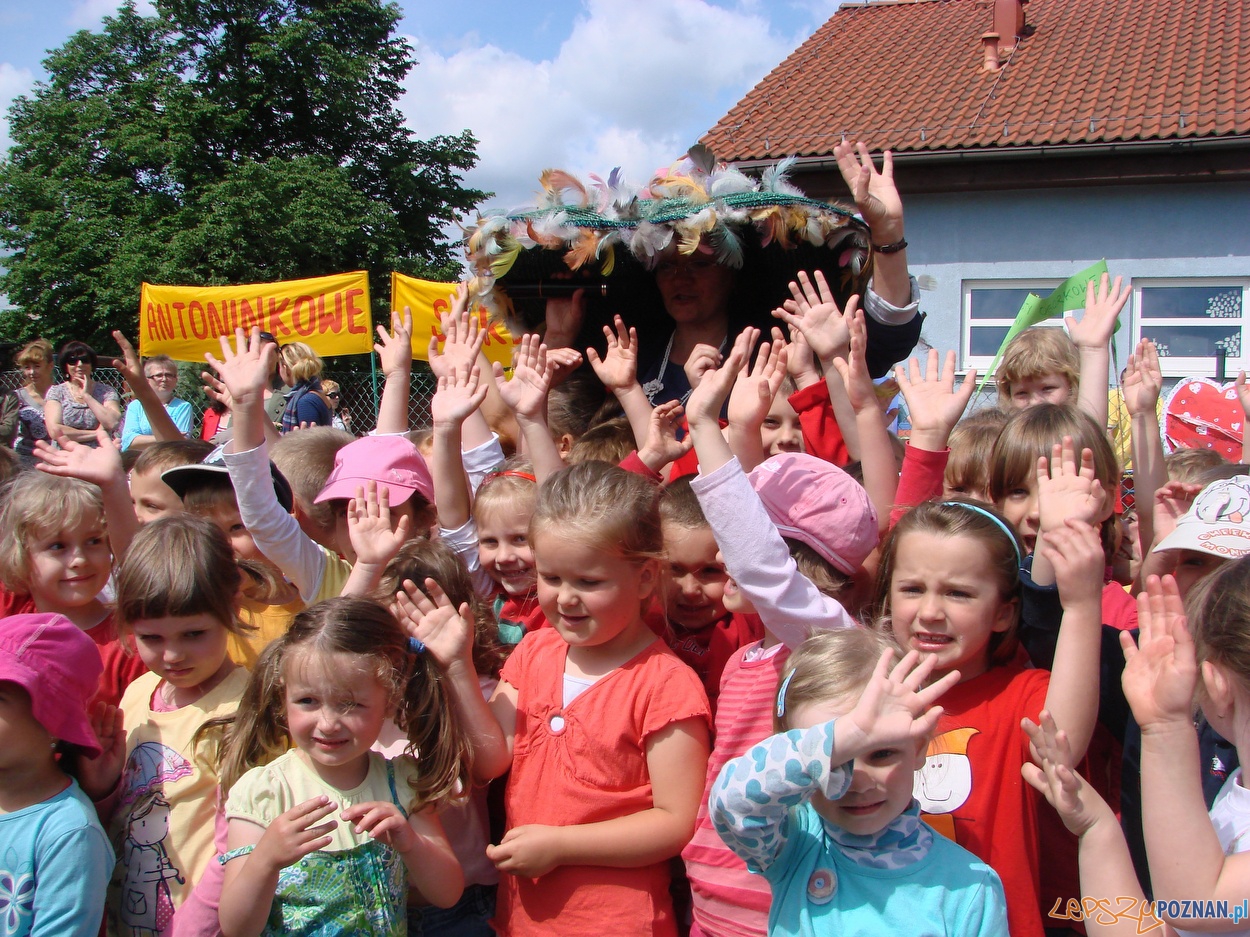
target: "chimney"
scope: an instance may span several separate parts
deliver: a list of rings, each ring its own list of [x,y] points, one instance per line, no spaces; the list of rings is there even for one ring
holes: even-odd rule
[[[1001,67],[999,55],[999,34],[995,32],[987,32],[980,37],[983,49],[983,71],[989,73],[997,73]]]
[[[1025,19],[1023,5],[1028,0],[994,0],[992,31],[997,34],[998,56],[1008,56],[1014,51],[1018,38],[1024,33]]]

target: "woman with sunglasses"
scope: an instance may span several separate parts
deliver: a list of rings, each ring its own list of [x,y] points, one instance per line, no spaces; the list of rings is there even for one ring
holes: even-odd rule
[[[78,341],[70,341],[63,346],[58,357],[58,364],[67,380],[50,388],[46,396],[45,419],[49,435],[56,440],[66,439],[93,447],[97,445],[96,430],[102,426],[110,434],[115,433],[121,423],[122,415],[119,395],[112,387],[94,380],[92,376],[97,364],[97,355],[89,345]]]
[[[341,387],[337,381],[326,379],[321,382],[321,395],[325,401],[332,415],[331,425],[335,428],[351,432],[351,414],[341,403]]]

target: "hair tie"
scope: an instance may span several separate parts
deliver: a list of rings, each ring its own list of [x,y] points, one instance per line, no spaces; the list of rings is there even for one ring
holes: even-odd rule
[[[785,677],[779,688],[776,705],[776,715],[778,719],[784,718],[785,712],[785,699],[788,688],[797,670],[792,669]]]
[[[1017,566],[1023,569],[1024,559],[1016,534],[1003,520],[980,505],[964,501],[943,501],[942,505],[962,508],[971,511],[984,517],[992,522],[1005,533],[1013,548],[1017,557]]]
[[[419,655],[423,654],[426,650],[426,645],[421,641],[414,637],[407,638],[407,649],[410,654]]]

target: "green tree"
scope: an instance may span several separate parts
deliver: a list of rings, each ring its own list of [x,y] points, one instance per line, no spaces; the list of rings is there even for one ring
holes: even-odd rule
[[[10,108],[11,152],[0,164],[0,244],[11,253],[1,286],[16,308],[0,314],[0,333],[18,341],[39,333],[56,342],[73,337],[108,346],[112,328],[134,332],[140,281],[212,285],[304,277],[361,268],[370,270],[376,312],[385,309],[390,269],[430,276],[455,276],[454,253],[441,234],[459,211],[467,211],[486,194],[463,186],[461,174],[476,163],[475,140],[470,132],[418,141],[405,127],[396,105],[413,60],[409,46],[394,34],[400,14],[395,5],[372,0],[158,0],[156,16],[142,17],[129,2],[97,32],[79,31],[44,61],[48,78]]]

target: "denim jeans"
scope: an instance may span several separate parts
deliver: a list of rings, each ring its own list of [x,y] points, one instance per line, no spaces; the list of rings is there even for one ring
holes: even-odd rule
[[[408,910],[408,937],[496,937],[488,922],[494,916],[497,886],[475,884],[467,886],[458,904],[446,909],[429,906],[410,906]]]

